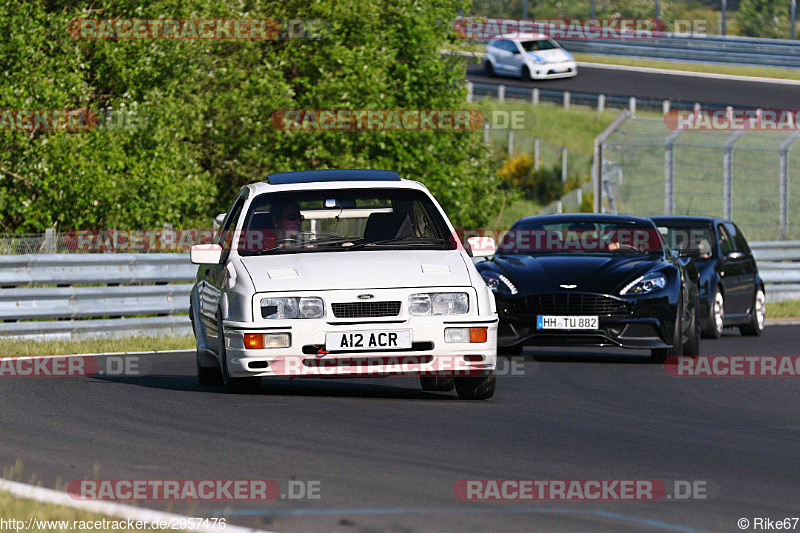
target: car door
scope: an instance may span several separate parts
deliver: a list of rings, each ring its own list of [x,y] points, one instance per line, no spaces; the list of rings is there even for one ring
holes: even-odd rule
[[[745,313],[747,305],[744,301],[744,288],[745,254],[736,250],[734,240],[725,224],[720,223],[717,227],[720,246],[720,276],[725,295],[724,304],[724,314],[726,318]]]
[[[217,339],[217,311],[219,307],[228,255],[236,236],[236,230],[247,195],[246,191],[239,195],[228,212],[217,236],[216,243],[222,245],[224,257],[219,265],[201,265],[199,271],[198,293],[199,297],[199,314],[203,323],[203,327],[206,344],[212,347],[216,345]]]
[[[749,313],[755,293],[755,288],[757,267],[755,259],[743,234],[739,228],[734,223],[726,223],[725,226],[733,240],[736,255],[743,254],[736,260],[741,266],[740,271],[741,295],[742,299],[741,306],[741,313]]]
[[[513,43],[507,40],[499,40],[496,44],[497,51],[495,69],[500,72],[506,74],[511,73],[511,66],[513,55],[512,51],[514,47]]]
[[[521,47],[520,43],[516,41],[505,41],[508,43],[511,53],[509,60],[509,72],[515,75],[521,75],[525,59],[524,51]]]

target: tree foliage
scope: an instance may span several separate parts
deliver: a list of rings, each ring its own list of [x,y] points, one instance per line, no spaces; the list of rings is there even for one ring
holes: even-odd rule
[[[0,0],[0,109],[88,109],[132,113],[145,121],[140,129],[115,128],[105,124],[84,132],[0,131],[0,231],[29,232],[56,225],[61,229],[112,227],[118,228],[209,225],[211,216],[224,209],[241,186],[278,171],[333,168],[386,168],[427,184],[455,224],[474,227],[484,223],[498,202],[500,182],[495,176],[498,164],[480,140],[480,132],[286,132],[275,129],[269,121],[273,111],[284,109],[452,109],[465,107],[464,65],[437,54],[441,44],[449,38],[453,16],[462,7],[459,0],[417,1],[313,0],[213,2],[209,0],[104,0],[84,9],[83,3]],[[202,18],[322,19],[328,24],[321,40],[234,41],[226,40],[78,40],[67,35],[68,22],[75,18]]]

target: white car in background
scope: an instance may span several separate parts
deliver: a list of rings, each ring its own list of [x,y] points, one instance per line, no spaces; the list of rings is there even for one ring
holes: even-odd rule
[[[460,399],[486,399],[494,395],[498,320],[494,296],[472,263],[470,250],[455,239],[455,231],[438,203],[421,183],[400,179],[395,172],[375,170],[324,170],[270,174],[265,181],[244,186],[225,216],[215,243],[192,247],[191,261],[200,265],[190,301],[190,314],[197,343],[197,370],[200,384],[222,383],[229,392],[255,391],[265,376],[330,377],[418,375],[423,391],[447,391],[455,388]]]
[[[504,75],[520,77],[524,80],[562,78],[577,76],[577,64],[571,54],[565,50],[556,42],[543,34],[531,34],[530,38],[501,38],[493,39],[486,45],[486,52],[483,64],[486,73],[490,75]]]

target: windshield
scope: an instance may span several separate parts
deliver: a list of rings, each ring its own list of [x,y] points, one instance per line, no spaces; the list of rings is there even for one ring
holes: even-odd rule
[[[553,41],[549,39],[538,39],[537,40],[523,41],[521,45],[526,52],[535,52],[539,51],[555,49],[560,47]]]
[[[420,191],[401,189],[365,189],[343,190],[326,190],[263,194],[253,199],[245,219],[242,233],[238,240],[240,255],[250,255],[365,250],[408,249],[428,249],[455,250],[455,241],[451,240],[447,224],[429,197]]]
[[[689,247],[698,247],[700,250],[700,259],[711,258],[715,256],[714,246],[712,246],[714,239],[712,228],[708,223],[691,224],[687,223],[678,224],[657,222],[658,228],[662,234],[667,245],[671,248],[677,251]]]
[[[501,240],[497,250],[503,253],[536,254],[584,254],[607,255],[664,255],[663,239],[654,227],[642,223],[630,222],[601,222],[581,220],[563,220],[558,222],[533,220],[520,222],[514,225],[511,229]]]

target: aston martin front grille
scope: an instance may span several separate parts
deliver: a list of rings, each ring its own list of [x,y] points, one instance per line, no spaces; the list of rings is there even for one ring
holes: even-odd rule
[[[627,314],[630,310],[629,303],[608,296],[583,293],[552,293],[533,295],[511,301],[508,308],[510,313],[560,315],[600,315]]]

